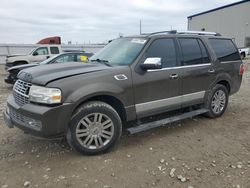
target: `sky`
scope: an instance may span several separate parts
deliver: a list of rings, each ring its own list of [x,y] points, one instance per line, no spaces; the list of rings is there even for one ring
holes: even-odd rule
[[[139,27],[140,19],[142,24],[142,32],[146,33],[173,29],[182,30],[187,30],[187,17],[194,14],[231,3],[238,2],[234,0],[144,0],[1,0],[0,5],[0,43],[17,43],[32,44],[38,42],[40,39],[52,36],[61,36],[63,44],[70,41],[74,44],[93,43],[99,43],[106,42],[111,39],[116,38],[120,35],[126,36],[131,35],[136,35],[140,32]]]

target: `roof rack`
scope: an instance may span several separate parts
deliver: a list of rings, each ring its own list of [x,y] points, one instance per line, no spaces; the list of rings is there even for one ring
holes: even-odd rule
[[[198,31],[183,31],[172,30],[168,31],[164,31],[149,33],[145,35],[151,36],[161,34],[187,34],[202,35],[210,35],[217,36],[221,36],[221,34],[219,33],[214,32]]]
[[[217,36],[221,36],[221,34],[216,32],[212,32],[200,31],[178,31],[177,34],[190,34],[205,35],[210,35]]]

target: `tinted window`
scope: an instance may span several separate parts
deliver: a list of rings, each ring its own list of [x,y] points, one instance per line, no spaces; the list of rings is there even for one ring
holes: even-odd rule
[[[209,39],[210,42],[212,47],[214,50],[216,55],[220,62],[221,61],[227,61],[240,60],[240,57],[238,51],[231,40],[229,39]]]
[[[197,39],[193,39],[184,38],[180,39],[179,39],[182,50],[183,55],[184,65],[190,65],[199,64],[203,63],[203,59],[201,49]]]
[[[47,55],[48,53],[48,48],[46,47],[41,47],[37,49],[34,53],[36,52],[38,55]]]
[[[59,54],[59,50],[58,47],[50,47],[51,54]]]
[[[68,55],[63,55],[57,58],[54,62],[55,63],[60,63],[71,62],[75,62],[75,59],[73,54],[66,54]]]
[[[174,41],[173,39],[157,39],[159,40],[155,40],[150,46],[146,53],[146,58],[153,57],[158,57],[162,58],[162,64],[163,68],[166,67],[172,67],[176,66],[176,53]]]
[[[198,42],[202,53],[203,63],[209,63],[210,61],[210,59],[207,51],[202,41],[198,39]]]

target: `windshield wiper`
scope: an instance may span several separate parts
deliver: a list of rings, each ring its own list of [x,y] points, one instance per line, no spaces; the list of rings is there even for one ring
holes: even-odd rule
[[[107,66],[111,67],[111,63],[110,65],[108,60],[98,59],[100,58],[92,60],[90,61],[92,62],[96,62],[104,64]]]

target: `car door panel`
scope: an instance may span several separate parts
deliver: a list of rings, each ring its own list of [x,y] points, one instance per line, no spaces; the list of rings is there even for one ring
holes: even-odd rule
[[[134,93],[135,109],[136,107],[137,118],[140,118],[168,111],[174,109],[180,108],[181,106],[180,86],[181,82],[178,76],[181,70],[174,68],[178,66],[177,53],[175,39],[161,39],[161,41],[153,41],[146,52],[140,63],[143,63],[146,58],[151,57],[160,57],[163,59],[163,63],[164,67],[158,70],[149,70],[142,73],[132,72],[133,76],[134,84],[133,82]],[[150,50],[154,48],[156,50]],[[175,77],[172,76],[175,75]]]
[[[49,58],[50,56],[49,57],[49,52],[47,47],[41,47],[39,48],[33,52],[31,59],[31,62],[38,63],[36,62],[41,62]],[[36,53],[37,53],[37,55],[33,55]]]
[[[182,100],[182,107],[202,103],[204,100],[205,92],[208,91],[210,86],[214,79],[214,69],[210,59],[209,54],[200,39],[194,38],[179,38],[180,49],[182,50],[183,59],[182,60],[182,70],[181,77],[182,82],[181,86]],[[180,43],[185,40],[192,40],[192,43],[187,42]],[[195,54],[195,48],[198,51]],[[188,56],[185,59],[185,55]],[[199,50],[200,56],[198,53]]]
[[[135,98],[136,104],[135,104],[137,116],[140,117],[161,113],[170,110],[179,108],[181,104],[180,91],[180,83],[181,85],[180,79],[172,79],[169,77],[173,74],[179,74],[179,70],[172,69],[170,70],[166,70],[147,72],[143,75],[134,75],[134,80],[136,80],[134,84],[135,92]]]

